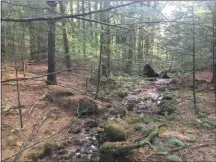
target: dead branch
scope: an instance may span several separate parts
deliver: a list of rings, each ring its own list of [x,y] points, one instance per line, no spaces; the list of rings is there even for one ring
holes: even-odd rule
[[[137,3],[143,2],[143,0],[136,0],[138,1],[131,2],[129,3],[116,6],[113,6],[105,9],[93,11],[85,13],[77,14],[67,15],[51,17],[49,16],[40,17],[32,18],[17,18],[19,19],[15,18],[1,18],[1,21],[14,22],[24,22],[41,21],[55,20],[59,20],[67,18],[77,18],[79,16],[84,16],[97,13],[108,11],[119,8],[123,7]]]
[[[14,81],[19,81],[28,80],[32,80],[43,77],[49,75],[56,74],[71,70],[80,69],[86,70],[86,68],[80,68],[74,67],[76,68],[63,69],[65,70],[57,71],[52,73],[48,73],[38,76],[26,78],[14,78],[2,81],[0,82],[2,83]]]

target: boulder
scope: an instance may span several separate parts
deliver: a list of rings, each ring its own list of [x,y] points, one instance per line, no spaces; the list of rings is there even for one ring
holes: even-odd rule
[[[121,117],[121,118],[125,116],[126,112],[126,110],[122,108],[110,108],[108,111],[111,116],[120,117]]]
[[[143,69],[143,75],[149,77],[159,77],[159,76],[153,69],[149,64],[146,64]]]
[[[168,114],[169,115],[175,112],[177,108],[177,101],[174,99],[168,99],[170,100],[163,99],[160,106],[159,107],[159,114]]]
[[[95,101],[92,100],[87,98],[83,98],[85,99],[80,100],[78,104],[77,112],[78,114],[77,113],[78,117],[80,115],[84,115],[93,114],[97,113],[99,109],[98,110],[98,106]]]
[[[114,119],[112,120],[108,120],[106,124],[104,129],[105,133],[105,136],[111,141],[123,141],[127,139],[132,133],[134,131],[132,126],[130,125],[125,121],[121,119]]]
[[[164,79],[166,79],[171,78],[167,75],[167,71],[163,71],[160,73],[160,77]]]
[[[93,119],[89,119],[85,121],[84,126],[85,127],[93,128],[94,127],[98,127],[98,125],[99,125],[97,121]]]

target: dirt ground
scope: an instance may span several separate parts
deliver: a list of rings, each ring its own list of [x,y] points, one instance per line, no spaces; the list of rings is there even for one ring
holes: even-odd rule
[[[20,81],[19,84],[20,102],[22,111],[22,119],[24,127],[20,129],[20,122],[16,82],[8,82],[1,85],[2,91],[2,159],[9,157],[20,150],[21,145],[28,141],[27,145],[30,145],[57,132],[67,125],[75,115],[76,111],[76,104],[85,93],[86,75],[82,74],[65,72],[57,75],[58,85],[52,85],[47,87],[45,83],[46,77],[35,80],[24,81]],[[216,145],[206,145],[206,143],[212,144],[216,142],[216,138],[215,133],[211,130],[201,127],[198,119],[196,120],[192,120],[194,114],[192,103],[187,100],[192,94],[188,94],[188,90],[182,89],[178,94],[181,101],[180,107],[179,120],[171,125],[169,128],[169,133],[173,135],[185,137],[181,134],[186,131],[195,133],[197,137],[194,147],[187,149],[180,149],[173,152],[179,155],[184,155],[190,161],[210,161],[216,161]],[[205,85],[202,90],[198,91],[197,94],[199,97],[197,107],[204,113],[208,114],[208,117],[215,121],[214,95],[212,89],[206,90]],[[62,91],[67,92],[71,92],[75,95],[72,96],[73,103],[69,109],[64,109],[59,105],[49,101],[49,98],[44,100],[43,96],[48,93],[57,93]],[[152,161],[160,159],[160,161],[167,161],[162,157],[155,154],[152,150],[147,147],[144,147],[136,150],[137,154],[136,159],[139,161]],[[45,65],[31,65],[26,73],[26,77],[31,77],[45,73],[47,69]],[[51,140],[57,144],[61,142],[69,136],[67,129],[65,129]],[[212,75],[210,72],[197,72],[196,76],[198,80],[206,80],[208,83],[211,79]],[[4,71],[2,74],[4,80],[16,77],[15,71]],[[24,151],[21,162],[26,159],[26,155]],[[19,72],[17,77],[23,77],[23,73]],[[170,135],[167,133],[163,133],[164,138]],[[184,82],[184,78],[182,78],[182,82]],[[197,121],[197,124],[192,122]],[[12,158],[7,161],[12,161]]]
[[[79,95],[85,93],[85,81],[86,75],[80,75],[79,72],[71,73],[65,72],[57,75],[58,84],[47,87],[45,81],[47,77],[40,78],[35,80],[23,81],[19,81],[20,105],[21,103],[22,114],[23,128],[21,128],[20,123],[20,119],[18,105],[18,99],[16,82],[9,82],[2,85],[2,153],[2,160],[12,155],[20,150],[20,146],[30,138],[33,138],[27,143],[30,145],[60,130],[69,123],[71,119],[75,116],[76,110],[76,104],[81,97],[82,99],[82,95]],[[57,93],[62,91],[67,92],[71,92],[78,95],[73,95],[74,100],[74,104],[71,105],[70,111],[63,109],[57,105],[53,103],[48,101],[44,101],[43,96],[47,93]],[[32,77],[46,73],[47,69],[45,65],[31,65],[25,73],[25,77]],[[15,71],[3,71],[2,76],[4,80],[13,78],[17,77]],[[61,141],[68,136],[67,130],[64,130],[54,139],[57,143]],[[19,78],[23,78],[23,72],[19,70],[18,75]]]

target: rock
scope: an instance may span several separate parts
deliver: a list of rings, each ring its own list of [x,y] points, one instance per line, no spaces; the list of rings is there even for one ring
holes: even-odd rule
[[[99,125],[97,121],[93,119],[87,119],[84,124],[84,127],[90,127],[88,128],[98,127],[98,125]]]
[[[173,79],[168,83],[173,84],[175,85],[179,83],[178,79],[174,79],[176,78]]]
[[[119,97],[123,99],[123,98],[127,96],[129,92],[127,91],[129,90],[118,90],[116,93]]]
[[[74,145],[78,146],[82,145],[82,141],[81,140],[77,138],[74,138],[70,140],[72,145]]]
[[[126,106],[128,111],[133,111],[134,110],[134,106],[136,105],[133,104],[129,104]]]
[[[110,108],[108,111],[111,116],[120,117],[121,117],[121,118],[125,116],[126,112],[126,110],[122,108]]]
[[[167,71],[163,71],[160,73],[160,77],[164,79],[166,79],[171,78],[167,75]]]
[[[49,94],[44,95],[42,96],[42,100],[52,102],[54,101],[53,97]]]
[[[78,106],[78,111],[77,109],[78,115],[83,115],[94,114],[98,112],[98,110],[99,110],[97,105],[96,102],[87,98],[83,98],[85,99],[80,100]]]
[[[163,98],[161,99],[167,100],[171,100],[172,99],[174,95],[173,94],[169,92],[165,92],[163,95]]]
[[[115,119],[111,120],[108,120],[106,124],[104,129],[105,135],[110,141],[123,141],[127,139],[130,134],[134,131],[132,126],[130,125],[125,121],[121,119]]]
[[[81,154],[80,153],[76,153],[75,157],[77,158],[81,158]]]
[[[172,100],[162,100],[161,105],[159,107],[159,114],[166,114],[167,113],[169,115],[175,112],[177,108],[177,101],[174,99],[170,99]]]
[[[128,95],[128,96],[124,98],[125,102],[125,104],[135,104],[139,102],[137,95]],[[124,102],[124,101],[123,100],[123,102]]]
[[[57,154],[58,153],[60,155],[67,154],[69,152],[67,150],[63,149],[62,150],[58,150]]]
[[[143,75],[149,77],[159,77],[159,76],[153,69],[149,64],[146,64],[143,69]]]
[[[81,127],[77,127],[73,128],[69,128],[71,129],[67,132],[70,133],[77,134],[81,132]]]

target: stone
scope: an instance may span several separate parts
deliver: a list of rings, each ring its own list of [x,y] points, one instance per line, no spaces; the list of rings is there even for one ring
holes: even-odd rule
[[[70,133],[77,134],[81,132],[81,127],[77,127],[73,128],[69,128],[71,129],[67,132]]]
[[[111,116],[120,117],[121,117],[121,118],[125,116],[126,112],[126,110],[122,108],[110,108],[108,111]]]
[[[105,135],[110,141],[123,141],[127,139],[132,133],[134,131],[132,126],[130,125],[125,121],[121,119],[114,119],[112,120],[108,120],[106,124],[104,129]]]
[[[80,116],[85,115],[94,114],[98,112],[99,112],[98,106],[94,100],[93,102],[93,100],[86,98],[83,99],[79,101],[77,112],[79,113],[76,115]]]
[[[143,68],[143,75],[149,77],[159,77],[159,76],[153,69],[149,64],[146,64]]]
[[[161,105],[159,107],[159,114],[163,114],[163,115],[167,113],[169,115],[175,112],[177,108],[177,101],[174,99],[170,99],[172,100],[162,100]]]
[[[93,119],[87,119],[84,124],[84,127],[90,127],[88,128],[98,127],[98,125],[99,125],[97,121]]]
[[[128,111],[133,111],[134,110],[134,106],[136,105],[133,104],[129,104],[126,106]]]

